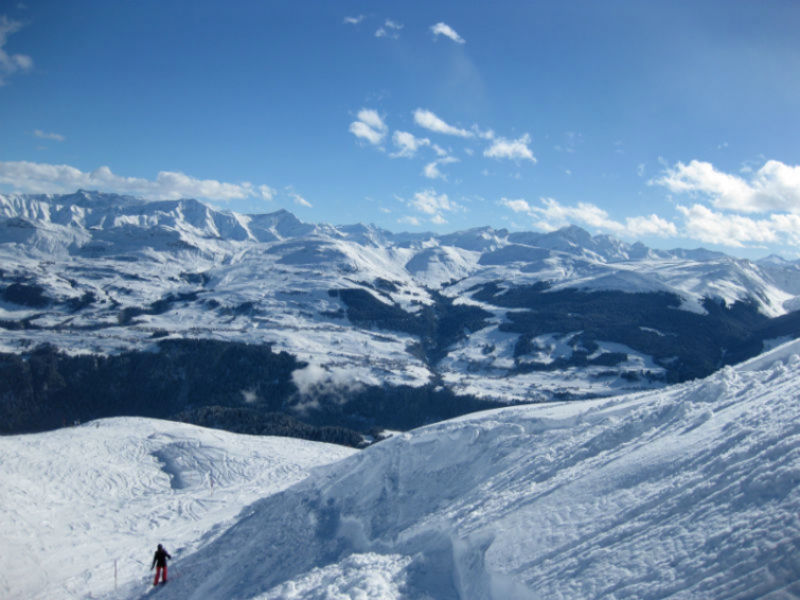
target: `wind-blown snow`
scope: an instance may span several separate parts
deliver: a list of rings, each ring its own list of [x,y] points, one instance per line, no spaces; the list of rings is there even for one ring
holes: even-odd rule
[[[105,419],[48,433],[0,437],[0,596],[6,600],[49,600],[91,598],[115,590],[115,567],[117,585],[144,581],[157,543],[163,543],[175,558],[192,553],[222,533],[245,505],[288,487],[306,477],[312,468],[348,456],[353,450],[331,445],[284,438],[246,436],[163,421],[137,418]],[[179,568],[172,570],[173,577],[180,574]]]
[[[800,598],[800,345],[796,341],[737,369],[727,368],[707,379],[660,391],[605,400],[510,408],[464,417],[398,436],[318,472],[297,485],[252,505],[247,516],[209,545],[176,563],[185,576],[159,593],[163,599],[384,598],[632,598],[713,598]]]

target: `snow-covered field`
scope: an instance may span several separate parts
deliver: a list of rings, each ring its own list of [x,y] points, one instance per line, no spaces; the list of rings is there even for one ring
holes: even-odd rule
[[[148,594],[149,561],[157,541],[174,551],[170,583],[157,591],[160,599],[329,599],[350,598],[513,599],[800,598],[800,342],[790,342],[735,368],[726,368],[708,378],[657,391],[600,400],[509,408],[471,415],[396,436],[359,452],[291,440],[260,439],[147,420],[117,419],[48,434],[0,438],[2,485],[2,596],[8,598],[139,598]],[[114,559],[118,559],[118,589],[113,591]],[[213,495],[206,477],[211,470],[216,480]],[[309,473],[309,467],[342,459]]]
[[[293,439],[237,435],[172,422],[135,418],[119,418],[98,421],[43,434],[0,437],[0,597],[5,599],[42,600],[97,598],[135,580],[143,590],[155,545],[162,542],[177,560],[208,544],[233,523],[241,509],[256,500],[286,488],[308,476],[311,469],[354,453],[348,448]],[[180,576],[180,566],[170,574]]]

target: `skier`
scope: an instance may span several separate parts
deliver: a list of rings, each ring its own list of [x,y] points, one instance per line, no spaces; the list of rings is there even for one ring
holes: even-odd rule
[[[159,576],[162,575],[162,584],[167,583],[167,559],[171,559],[171,555],[165,550],[161,544],[158,544],[157,550],[154,552],[153,562],[151,566],[151,570],[155,567],[157,567],[153,585],[156,586],[159,582]]]

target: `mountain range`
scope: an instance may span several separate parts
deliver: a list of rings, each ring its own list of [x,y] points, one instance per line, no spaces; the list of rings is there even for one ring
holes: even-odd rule
[[[269,432],[280,413],[315,429],[305,436],[336,441],[336,436],[414,426],[480,408],[517,403],[608,396],[702,377],[800,335],[800,263],[773,256],[754,262],[703,249],[658,250],[570,227],[550,232],[524,232],[486,227],[448,234],[394,233],[369,225],[306,224],[285,210],[252,216],[222,211],[195,200],[156,201],[82,190],[68,195],[0,195],[0,372],[6,432],[38,430],[81,419],[126,414],[167,417],[259,433]]]

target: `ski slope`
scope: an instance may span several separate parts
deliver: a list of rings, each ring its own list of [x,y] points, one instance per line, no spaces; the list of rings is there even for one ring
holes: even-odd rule
[[[727,368],[710,378],[658,391],[606,400],[502,409],[445,422],[392,438],[320,471],[291,488],[256,502],[242,519],[206,547],[175,561],[183,576],[159,592],[159,599],[327,599],[350,598],[519,599],[800,598],[800,343],[795,342],[737,368]],[[141,588],[128,588],[126,598],[140,598]]]
[[[97,598],[109,592],[113,598],[115,585],[121,586],[134,580],[143,587],[156,545],[162,542],[175,558],[192,553],[223,532],[244,506],[304,479],[314,467],[349,456],[353,449],[286,438],[247,436],[163,421],[135,418],[116,418],[40,434],[0,437],[0,566],[0,597],[9,600]],[[170,573],[180,576],[180,567]]]
[[[3,531],[1,595],[5,598],[150,598],[149,561],[158,541],[173,553],[169,584],[155,591],[160,600],[385,599],[680,599],[800,598],[800,340],[707,378],[656,391],[599,400],[516,407],[475,414],[398,435],[359,452],[289,439],[255,438],[145,419],[115,419],[45,434],[0,438],[2,487],[0,522]],[[114,558],[118,560],[118,590],[113,589]],[[205,478],[211,470],[216,482],[213,493]]]

